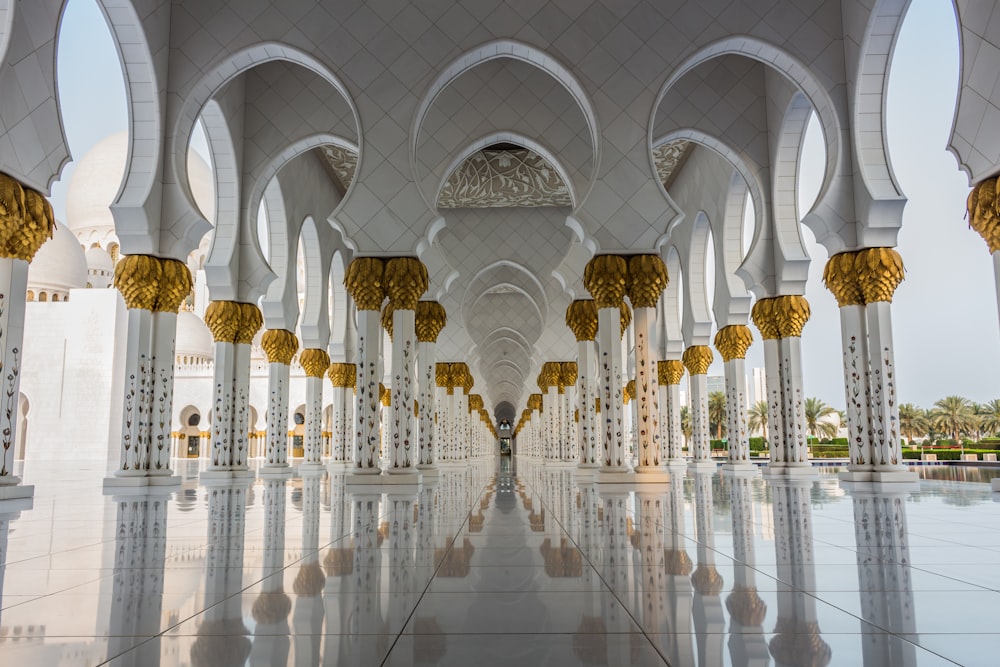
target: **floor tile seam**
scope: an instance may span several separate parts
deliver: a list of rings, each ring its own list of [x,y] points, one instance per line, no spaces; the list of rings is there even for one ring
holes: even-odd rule
[[[389,646],[380,664],[384,667],[397,643],[404,634],[407,626],[415,615],[416,610],[431,586],[448,556],[454,549],[462,530],[468,524],[477,501],[482,497],[491,479],[485,482],[478,495],[470,501],[464,519],[458,527],[440,561],[436,563],[435,568],[424,587],[415,600],[409,613],[401,625],[399,631]]]
[[[642,634],[653,650],[665,664],[669,665],[669,661],[652,640],[641,623],[637,621],[631,609],[610,585],[600,570],[594,565],[587,552],[583,550],[578,542],[566,529],[563,523],[556,514],[551,514],[558,524],[560,529],[574,545],[583,558],[595,573],[605,587],[620,605],[634,625],[639,629],[640,633],[624,633],[628,634]],[[542,505],[551,513],[551,509],[545,499],[543,494],[539,493],[538,498]],[[533,486],[529,480],[524,483],[529,487]],[[619,634],[606,632],[605,634]]]
[[[912,569],[917,570],[950,580],[962,583],[968,586],[972,586],[983,591],[995,592],[1000,593],[1000,588],[992,588],[988,586],[984,586],[956,577],[940,573],[929,569],[925,566],[919,566],[911,564],[904,565]]]
[[[32,599],[23,601],[8,607],[0,606],[0,611],[7,611],[16,607],[56,595],[66,594],[68,591],[101,581],[107,578],[106,576],[99,576],[99,577],[83,582],[55,591],[49,593],[34,595],[28,594]],[[107,576],[114,576],[112,573]]]

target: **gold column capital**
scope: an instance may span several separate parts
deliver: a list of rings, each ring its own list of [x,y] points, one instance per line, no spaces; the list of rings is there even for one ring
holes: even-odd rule
[[[415,310],[417,302],[426,291],[429,283],[427,268],[420,260],[414,257],[395,257],[386,262],[384,268],[384,277],[385,291],[395,308],[403,310]]]
[[[268,359],[269,363],[278,363],[286,365],[290,365],[295,353],[298,349],[298,342],[297,338],[293,332],[282,329],[269,329],[264,332],[261,341],[261,345]]]
[[[39,249],[48,239],[52,238],[55,230],[55,217],[51,205],[43,194],[29,188],[24,188],[25,201],[24,214],[21,222],[6,239],[1,255],[5,257],[24,260],[30,263]]]
[[[435,382],[437,387],[448,388],[452,387],[450,375],[450,364],[446,362],[435,362]]]
[[[445,308],[438,301],[418,301],[416,305],[415,320],[415,328],[418,342],[436,342],[439,335],[447,323],[447,316]]]
[[[204,317],[204,321],[209,328],[216,342],[233,343],[241,324],[240,309],[240,304],[233,301],[213,301],[208,305]],[[132,257],[143,257],[133,255],[122,259],[119,264]]]
[[[184,300],[191,292],[193,285],[191,273],[186,263],[175,259],[167,258],[158,260],[161,266],[161,273],[159,282],[157,299],[153,309],[158,312],[168,312],[177,313]]]
[[[261,311],[255,304],[245,303],[239,303],[240,313],[240,325],[233,342],[239,344],[251,344],[255,335],[260,329],[263,323],[263,319]]]
[[[728,325],[718,331],[714,339],[715,347],[720,353],[725,363],[733,359],[744,359],[748,349],[753,341],[752,331],[745,325]]]
[[[124,257],[115,265],[114,278],[114,285],[122,295],[127,308],[153,311],[156,305],[160,290],[160,282],[162,274],[162,264],[158,258],[148,255],[129,255]]]
[[[904,278],[905,268],[900,254],[893,248],[865,248],[858,251],[855,258],[855,273],[866,303],[885,302],[891,302],[894,292]]]
[[[356,257],[351,261],[345,274],[344,285],[359,310],[380,310],[386,295],[383,279],[384,269],[384,263],[382,259],[374,257]]]
[[[25,190],[19,181],[0,172],[0,247],[6,246],[7,240],[11,238],[18,227],[22,225],[25,216],[26,202]]]
[[[668,282],[668,276],[666,267],[659,255],[653,254],[630,255],[628,262],[627,292],[633,308],[655,308],[660,297]]]
[[[327,372],[332,385],[339,388],[355,388],[357,368],[354,363],[342,362],[335,362],[330,364]]]
[[[565,319],[567,325],[574,334],[577,341],[592,341],[596,337],[598,326],[598,317],[596,303],[590,299],[579,299],[571,302],[567,309]]]
[[[565,387],[575,386],[578,378],[578,363],[574,361],[565,361],[560,364],[561,369],[560,384]]]
[[[865,305],[865,299],[863,291],[858,279],[855,267],[857,252],[843,252],[831,256],[824,267],[823,278],[824,284],[835,297],[839,307],[858,305]]]
[[[306,348],[299,354],[299,363],[308,377],[318,378],[322,378],[330,366],[330,360],[329,355],[326,350],[318,348]]]
[[[675,385],[680,383],[683,377],[685,370],[684,362],[680,360],[662,360],[657,362],[657,367],[658,383],[661,385]]]
[[[682,360],[684,365],[692,376],[707,374],[708,369],[713,360],[714,356],[710,347],[703,345],[689,346],[684,352],[682,356]]]
[[[803,329],[811,314],[809,303],[804,296],[796,295],[789,295],[772,298],[772,314],[778,325],[779,338],[800,337]]]
[[[967,210],[970,227],[980,235],[988,245],[991,254],[1000,250],[1000,210],[997,205],[997,179],[988,178],[973,187],[967,199]]]
[[[751,319],[760,332],[763,340],[776,340],[780,338],[780,334],[779,327],[774,315],[774,299],[768,298],[763,298],[755,302],[751,311]]]
[[[543,403],[542,398],[542,394],[530,394],[528,400],[528,407],[532,410],[536,410],[541,411]]]
[[[393,339],[393,322],[394,304],[391,300],[386,302],[382,309],[380,319],[381,325],[388,335],[391,342]]]
[[[618,307],[621,303],[626,290],[628,274],[626,261],[623,257],[615,255],[597,255],[590,260],[585,268],[583,280],[585,287],[594,299],[598,309]]]
[[[626,331],[629,325],[632,321],[632,311],[626,303],[622,302],[620,305],[620,338],[623,338]]]

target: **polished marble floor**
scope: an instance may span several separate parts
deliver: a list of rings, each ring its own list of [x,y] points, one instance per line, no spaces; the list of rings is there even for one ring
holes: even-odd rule
[[[102,470],[78,464],[38,466],[23,472],[37,490],[33,502],[0,504],[0,665],[230,666],[243,665],[803,665],[996,665],[1000,654],[1000,506],[985,483],[928,479],[917,484],[876,489],[840,484],[830,470],[818,470],[815,478],[791,482],[690,472],[674,474],[669,484],[622,487],[580,482],[573,470],[502,459],[443,469],[439,479],[419,486],[361,487],[346,484],[342,473],[323,471],[281,479],[199,482],[197,464],[181,462],[182,486],[146,495],[102,493]]]

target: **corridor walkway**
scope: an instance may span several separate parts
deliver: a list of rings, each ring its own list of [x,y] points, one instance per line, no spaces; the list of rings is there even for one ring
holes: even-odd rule
[[[185,479],[180,490],[157,495],[101,495],[99,471],[73,466],[28,469],[24,477],[37,488],[34,500],[0,507],[0,665],[37,665],[475,665],[897,665],[990,664],[1000,647],[993,616],[966,612],[1000,607],[1000,510],[986,484],[926,480],[896,491],[849,488],[818,468],[816,479],[791,482],[678,472],[668,484],[613,487],[577,481],[575,470],[501,459],[444,468],[436,483],[380,488],[349,486],[338,472],[220,484],[197,480],[197,464],[179,466]]]

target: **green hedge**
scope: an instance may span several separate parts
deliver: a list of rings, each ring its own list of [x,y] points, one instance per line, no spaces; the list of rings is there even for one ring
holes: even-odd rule
[[[962,450],[956,449],[928,449],[923,453],[932,453],[936,455],[938,461],[957,461],[961,459]],[[976,454],[980,460],[983,460],[983,454],[990,453],[997,453],[995,449],[979,449],[965,448],[965,454]],[[907,450],[903,452],[903,459],[912,459],[919,460],[922,453],[918,450]]]
[[[762,451],[767,449],[766,440],[762,437],[749,437],[749,446],[751,451],[756,452]]]
[[[814,446],[811,451],[812,458],[849,458],[849,450],[845,448],[835,447],[818,447]]]
[[[728,441],[725,439],[710,439],[710,449],[715,450],[728,449]]]

